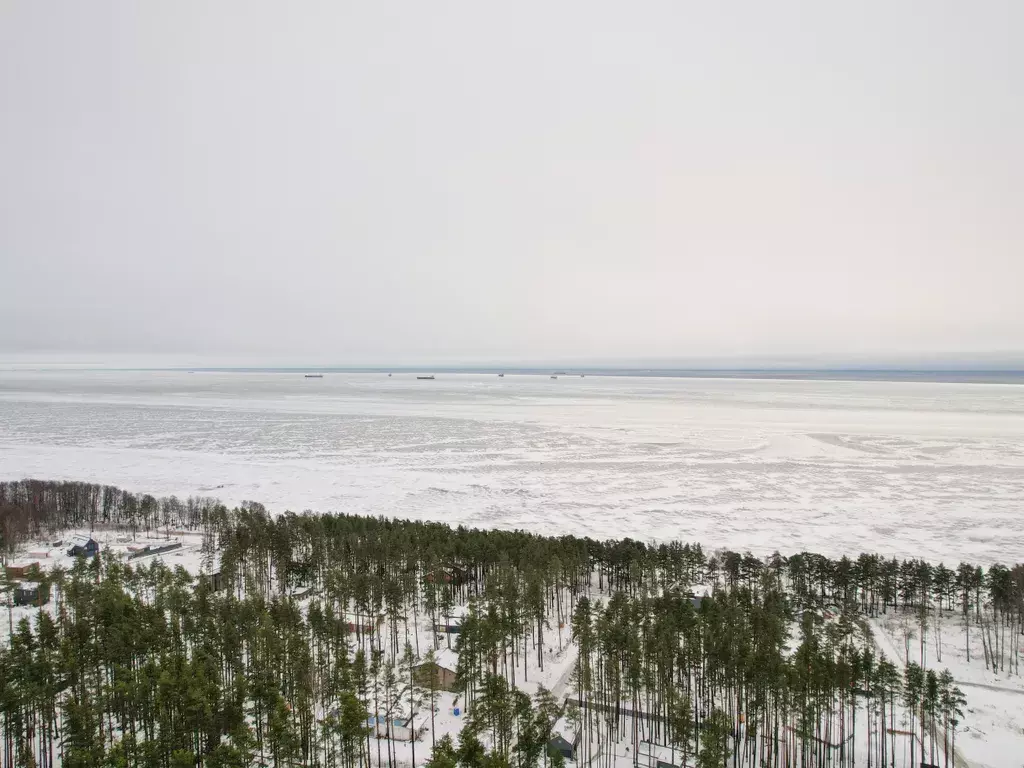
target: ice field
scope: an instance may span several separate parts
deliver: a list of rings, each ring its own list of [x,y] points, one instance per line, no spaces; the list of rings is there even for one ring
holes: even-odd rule
[[[328,374],[309,380],[300,373],[0,371],[0,478],[66,478],[113,484],[158,495],[214,495],[229,503],[254,499],[276,511],[313,509],[431,519],[477,526],[522,528],[542,533],[691,541],[760,553],[810,550],[832,555],[870,551],[942,561],[1017,562],[1024,559],[1024,386],[1011,384],[713,379],[444,374],[423,382],[410,373]]]

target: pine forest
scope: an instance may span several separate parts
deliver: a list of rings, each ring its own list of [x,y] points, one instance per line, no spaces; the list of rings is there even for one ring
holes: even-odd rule
[[[238,768],[251,766],[492,768],[577,765],[598,768],[778,768],[967,765],[961,751],[973,690],[943,667],[943,655],[957,654],[1003,678],[1019,677],[1024,613],[1024,566],[944,564],[863,554],[833,559],[806,552],[762,557],[679,542],[597,541],[583,535],[550,538],[519,531],[452,528],[440,523],[310,513],[273,516],[255,502],[230,509],[211,499],[161,499],[86,483],[23,481],[0,484],[0,541],[5,565],[6,613],[0,643],[0,767]],[[98,543],[96,553],[67,548],[73,534]]]

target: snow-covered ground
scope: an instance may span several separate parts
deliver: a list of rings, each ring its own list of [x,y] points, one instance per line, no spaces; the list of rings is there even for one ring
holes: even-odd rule
[[[160,560],[169,568],[181,567],[193,575],[211,572],[211,567],[216,561],[216,552],[212,555],[213,563],[201,553],[202,535],[195,533],[160,529],[160,532],[140,533],[134,537],[126,532],[100,529],[92,531],[81,529],[66,532],[47,541],[30,542],[19,549],[9,563],[20,565],[36,563],[45,574],[59,568],[68,571],[74,566],[77,558],[67,555],[70,539],[77,535],[94,538],[104,554],[114,554],[134,567],[149,565],[154,560]],[[0,646],[7,643],[10,629],[17,626],[23,617],[35,625],[34,617],[39,610],[54,611],[56,603],[51,599],[42,609],[32,606],[13,606],[11,601],[4,597],[0,601],[0,606],[7,615],[0,622]],[[162,547],[174,543],[181,543],[181,548],[152,555],[135,556],[144,546]]]
[[[271,510],[329,510],[423,518],[490,527],[519,527],[543,533],[582,532],[601,537],[675,538],[761,552],[810,550],[835,555],[865,550],[946,561],[1013,562],[1024,552],[1024,387],[1010,384],[732,380],[614,377],[439,375],[435,381],[417,381],[412,374],[329,374],[319,380],[292,373],[208,373],[49,371],[5,371],[0,373],[0,478],[66,478],[108,483],[155,494],[199,495],[264,502]]]
[[[868,621],[879,651],[900,667],[907,661],[905,635],[910,632],[909,660],[937,670],[949,668],[968,699],[964,720],[958,731],[956,749],[969,768],[1020,768],[1024,761],[1024,676],[987,671],[977,627],[972,625],[971,659],[967,658],[962,622],[959,612],[946,613],[938,623],[929,622],[923,658],[921,653],[919,624],[912,613],[893,612]],[[135,535],[101,529],[90,532],[108,557],[113,554],[137,567],[158,559],[171,568],[180,566],[192,574],[210,571],[217,555],[203,555],[201,534],[166,529]],[[546,640],[544,669],[540,671],[534,651],[521,655],[516,673],[517,687],[531,695],[543,684],[559,699],[572,694],[571,675],[578,651],[566,635],[562,644],[549,632]],[[88,531],[69,531],[55,540],[30,542],[19,549],[14,560],[19,563],[35,562],[45,571],[72,567],[74,559],[65,553],[70,538]],[[464,722],[464,705],[456,693],[440,693],[433,724],[436,739],[448,733],[457,739]],[[588,747],[586,764],[597,767],[605,765],[624,768],[635,764],[628,736],[618,743]],[[409,629],[421,660],[436,640],[442,661],[458,660],[441,635],[434,635],[429,615],[420,614],[419,623]],[[0,622],[0,645],[7,644],[9,629],[25,617],[32,623],[38,610],[55,611],[53,599],[44,608],[7,606],[7,621]],[[416,745],[416,765],[422,765],[429,755],[431,741],[429,708],[418,713],[415,727],[423,734]],[[397,739],[390,744],[393,759],[400,768],[412,768],[412,744]],[[668,759],[668,747],[648,744],[639,761],[642,766]],[[895,736],[897,764],[909,765],[910,738]],[[138,553],[143,546],[160,547],[180,542],[178,549],[151,555]],[[393,716],[404,720],[406,714],[400,702]],[[297,603],[305,611],[312,597],[307,595]],[[1006,646],[1012,655],[1013,641],[1024,644],[1022,638],[1010,638]],[[910,727],[902,711],[896,721],[902,727]],[[708,591],[708,584],[692,587],[698,594]],[[866,748],[856,764],[866,765]],[[400,631],[400,642],[405,643],[404,629]],[[633,704],[624,700],[623,707],[628,710]],[[862,729],[858,747],[864,746]],[[380,739],[382,750],[387,751],[384,739]],[[458,605],[454,615],[465,609]]]
[[[13,561],[19,563],[37,563],[42,571],[49,572],[58,567],[68,571],[77,560],[66,553],[68,540],[77,535],[90,536],[97,541],[106,557],[115,556],[133,566],[146,566],[158,559],[171,569],[180,566],[193,575],[210,572],[211,556],[203,554],[201,534],[172,530],[133,535],[107,530],[82,530],[69,531],[52,541],[33,541],[19,548]],[[515,665],[516,687],[532,697],[543,686],[560,700],[571,693],[571,675],[579,649],[569,641],[567,629],[559,642],[559,631],[548,629],[545,634],[544,667],[540,669],[535,649],[518,656]],[[419,701],[414,723],[419,736],[415,745],[415,766],[421,766],[430,757],[432,740],[451,735],[456,744],[465,721],[465,701],[460,694],[440,691],[433,719],[427,701]],[[429,614],[420,614],[418,624],[409,623],[409,640],[420,662],[437,642],[438,660],[455,667],[459,655],[448,648],[444,636],[435,635]],[[413,768],[413,747],[407,736],[408,730],[403,727],[394,730],[402,736],[394,739],[385,738],[387,730],[381,725],[380,736],[371,747],[371,761],[377,765],[377,741],[383,756],[379,764]],[[25,618],[34,627],[38,612],[56,613],[56,600],[50,599],[44,606],[15,606],[3,595],[0,605],[6,615],[0,623],[0,647],[8,645],[10,633]],[[402,693],[395,699],[391,720],[408,722],[407,696]],[[169,551],[137,556],[144,546],[162,547],[171,543],[180,543],[182,547]],[[391,652],[389,631],[380,634],[385,655]],[[310,607],[311,595],[296,601],[303,613]],[[399,646],[406,641],[404,622],[400,621]],[[383,722],[387,706],[382,697],[379,714]],[[465,606],[458,605],[452,615],[466,613]],[[486,732],[480,738],[486,746],[491,747]],[[351,639],[353,651],[359,646],[359,639]],[[454,647],[458,635],[448,637]],[[403,681],[398,690],[407,690]],[[393,650],[400,657],[400,647]],[[390,749],[391,761],[386,757]],[[566,594],[565,605],[570,603]]]
[[[916,616],[893,611],[870,621],[879,650],[901,668],[907,661],[907,632],[911,635],[909,642],[909,660],[940,672],[947,667],[968,700],[963,723],[957,735],[957,749],[973,768],[1021,768],[1024,764],[1024,676],[1003,672],[994,672],[986,669],[980,632],[973,621],[970,628],[972,634],[969,662],[967,652],[966,638],[960,612],[945,613],[936,628],[934,621],[930,622],[925,637],[924,658],[921,654],[921,631]],[[1006,648],[1012,655],[1013,641],[1024,651],[1024,637],[1011,637]]]

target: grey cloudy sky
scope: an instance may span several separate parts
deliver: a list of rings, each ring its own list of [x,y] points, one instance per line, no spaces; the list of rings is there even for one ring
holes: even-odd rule
[[[973,353],[1024,351],[1024,45],[1024,4],[1018,0],[821,2],[353,2],[50,2],[1,0],[0,28],[0,350],[311,356],[341,362],[416,359],[500,359]]]

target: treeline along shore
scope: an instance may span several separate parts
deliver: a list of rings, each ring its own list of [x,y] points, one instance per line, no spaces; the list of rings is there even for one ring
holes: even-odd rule
[[[47,588],[47,602],[7,625],[0,654],[0,766],[150,766],[165,768],[267,765],[504,768],[557,764],[648,765],[648,758],[676,766],[890,766],[958,763],[957,734],[964,717],[965,695],[942,665],[940,622],[956,620],[964,633],[958,642],[993,671],[1019,676],[1020,636],[1024,628],[1024,566],[932,563],[868,554],[832,559],[808,552],[762,558],[730,551],[707,552],[698,544],[610,541],[337,514],[271,514],[254,502],[230,509],[212,499],[156,498],[96,484],[27,480],[0,483],[0,548],[7,566],[29,547],[74,532],[113,531],[125,536],[192,536],[198,553],[195,573],[154,556],[139,564],[105,551],[29,575]],[[896,658],[872,638],[876,619],[893,613],[914,629]]]

